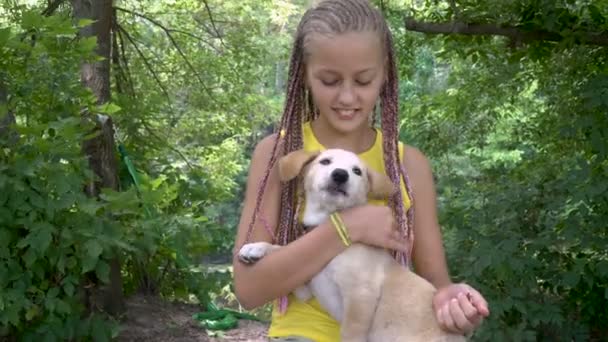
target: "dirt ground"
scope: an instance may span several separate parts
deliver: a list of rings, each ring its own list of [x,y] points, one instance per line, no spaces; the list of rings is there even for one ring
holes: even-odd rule
[[[257,342],[266,341],[267,325],[260,322],[241,320],[237,329],[220,332],[208,332],[193,319],[192,315],[202,310],[199,306],[180,303],[170,303],[158,298],[150,297],[135,296],[127,300],[127,311],[126,316],[121,326],[121,333],[116,341],[125,342],[129,341],[174,342],[207,341],[211,342],[232,341],[246,341]]]

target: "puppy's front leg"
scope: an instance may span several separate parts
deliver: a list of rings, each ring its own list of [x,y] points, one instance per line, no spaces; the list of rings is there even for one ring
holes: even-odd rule
[[[310,288],[307,284],[305,284],[295,289],[294,293],[297,299],[303,302],[310,300],[313,296],[312,292]]]
[[[252,264],[258,261],[266,255],[280,248],[280,245],[273,245],[267,242],[257,242],[243,245],[238,254],[239,260],[247,264]]]
[[[369,331],[373,322],[373,318],[379,298],[379,292],[375,291],[369,291],[365,289],[349,289],[347,293],[343,292],[344,296],[344,315],[341,324],[341,340],[345,342],[366,342]]]

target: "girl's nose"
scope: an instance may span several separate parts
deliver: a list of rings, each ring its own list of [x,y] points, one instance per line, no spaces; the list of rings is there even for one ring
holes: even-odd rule
[[[338,99],[339,104],[347,106],[353,104],[356,98],[356,96],[354,92],[353,86],[348,84],[344,84],[339,90]]]

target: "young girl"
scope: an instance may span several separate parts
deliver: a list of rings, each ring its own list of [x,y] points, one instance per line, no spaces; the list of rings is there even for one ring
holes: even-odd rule
[[[286,245],[252,265],[245,265],[235,257],[233,263],[236,295],[244,308],[251,309],[276,299],[268,337],[278,341],[339,341],[339,326],[314,299],[304,303],[289,294],[297,287],[307,282],[333,258],[346,248],[330,221],[324,223],[304,235],[298,223],[303,203],[297,180],[282,184],[279,180],[276,161],[282,156],[297,149],[318,150],[329,148],[341,148],[355,152],[372,168],[389,176],[400,191],[386,201],[370,201],[367,205],[340,211],[351,241],[391,249],[406,268],[411,262],[416,272],[434,285],[438,290],[432,303],[439,323],[446,330],[464,334],[473,331],[489,313],[487,303],[480,293],[466,284],[453,284],[449,278],[436,212],[436,198],[430,164],[421,152],[398,141],[398,105],[397,74],[391,35],[383,16],[365,0],[327,0],[306,11],[298,27],[291,58],[285,108],[278,133],[264,138],[257,146],[252,157],[245,198],[236,240],[235,254],[245,242],[265,241]],[[374,128],[375,115],[380,115],[381,129]]]

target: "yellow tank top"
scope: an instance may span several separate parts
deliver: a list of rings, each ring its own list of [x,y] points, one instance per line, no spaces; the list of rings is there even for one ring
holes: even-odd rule
[[[273,337],[302,336],[317,342],[331,342],[340,341],[339,323],[335,320],[322,308],[317,300],[313,298],[307,302],[301,302],[292,293],[288,297],[289,303],[285,312],[280,314],[276,300],[273,306],[272,315],[268,336]],[[379,173],[386,174],[383,155],[382,133],[376,129],[376,139],[372,147],[366,151],[358,155],[367,166]],[[308,151],[321,151],[327,149],[318,142],[314,135],[309,122],[303,124],[303,148]],[[387,201],[370,199],[368,203],[383,205]],[[409,208],[410,204],[408,196],[403,196],[405,208]],[[399,156],[403,156],[403,144],[399,142]],[[401,193],[406,194],[405,185],[401,180]]]

